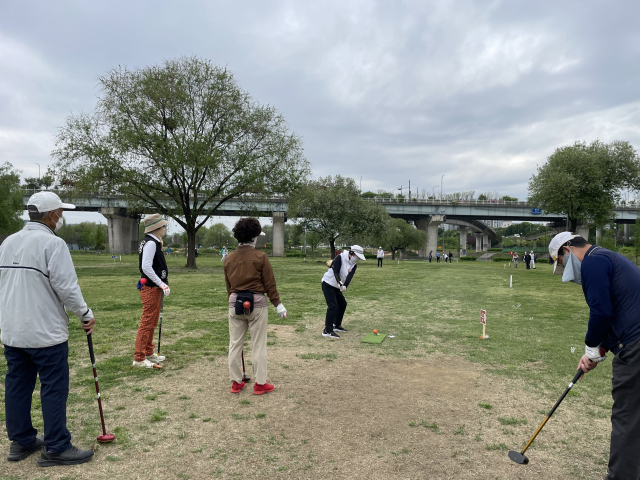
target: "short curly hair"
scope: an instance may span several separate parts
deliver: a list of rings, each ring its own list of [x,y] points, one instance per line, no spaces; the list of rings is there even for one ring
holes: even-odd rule
[[[262,230],[260,222],[255,218],[249,217],[240,219],[235,225],[232,231],[233,231],[234,236],[239,243],[245,243],[249,242],[260,234]]]

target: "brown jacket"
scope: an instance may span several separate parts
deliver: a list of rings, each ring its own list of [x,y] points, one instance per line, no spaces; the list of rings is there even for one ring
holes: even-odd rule
[[[242,245],[228,255],[225,260],[224,265],[225,278],[228,295],[232,293],[247,290],[256,293],[266,293],[274,307],[281,303],[277,289],[273,271],[267,256],[264,252],[257,250],[251,246],[246,246]]]

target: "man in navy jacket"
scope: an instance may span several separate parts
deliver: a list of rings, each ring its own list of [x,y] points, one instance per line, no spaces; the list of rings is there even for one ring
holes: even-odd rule
[[[549,246],[550,255],[555,261],[553,274],[562,274],[563,283],[569,281],[582,285],[584,295],[590,310],[588,327],[585,339],[585,354],[580,360],[578,368],[588,372],[596,367],[599,362],[605,359],[606,351],[614,355],[613,361],[612,396],[614,401],[611,418],[612,428],[607,480],[640,479],[640,389],[640,269],[624,256],[603,248],[591,245],[583,238],[564,231],[553,239]]]

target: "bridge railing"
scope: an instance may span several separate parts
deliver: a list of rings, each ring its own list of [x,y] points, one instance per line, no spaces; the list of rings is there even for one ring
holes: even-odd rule
[[[477,199],[467,200],[436,199],[414,198],[374,197],[363,197],[364,200],[376,203],[402,203],[432,205],[471,205],[494,206],[515,206],[537,208],[537,206],[526,201],[514,201],[498,199],[478,200]],[[621,202],[616,204],[615,208],[628,208],[635,209],[640,208],[640,203],[635,202]]]

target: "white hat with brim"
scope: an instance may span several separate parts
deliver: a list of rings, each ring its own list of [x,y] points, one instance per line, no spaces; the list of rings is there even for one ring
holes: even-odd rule
[[[154,214],[144,217],[144,223],[145,227],[144,234],[149,233],[154,231],[168,224],[168,221],[162,218],[161,214]]]
[[[552,239],[549,245],[549,252],[550,256],[554,261],[554,266],[553,275],[562,275],[564,270],[564,266],[558,264],[558,251],[560,247],[572,239],[579,236],[574,234],[570,232],[561,232]]]
[[[72,210],[76,208],[74,204],[63,203],[58,195],[53,192],[44,191],[42,192],[38,192],[32,195],[28,201],[27,206],[28,211],[35,213],[44,213],[57,210],[61,208],[63,209]]]
[[[354,245],[350,247],[350,252],[352,252],[360,259],[364,261],[366,261],[362,247],[357,245]]]

